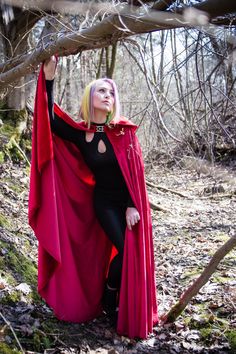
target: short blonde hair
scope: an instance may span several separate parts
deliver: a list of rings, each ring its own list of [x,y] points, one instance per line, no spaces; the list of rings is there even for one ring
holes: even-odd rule
[[[120,116],[120,105],[118,93],[116,84],[115,83],[112,79],[107,78],[103,78],[101,79],[95,80],[89,83],[86,87],[81,101],[80,114],[81,117],[87,124],[90,128],[91,120],[94,116],[94,111],[93,100],[94,92],[98,82],[102,81],[107,82],[111,85],[114,92],[114,104],[113,109],[107,116],[107,124],[108,124],[112,121],[115,123]]]

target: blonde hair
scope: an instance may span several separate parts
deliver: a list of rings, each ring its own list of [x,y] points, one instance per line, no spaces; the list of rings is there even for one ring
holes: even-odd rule
[[[101,79],[95,80],[89,83],[86,87],[84,91],[84,93],[82,97],[80,111],[80,116],[87,124],[90,129],[90,127],[91,121],[94,116],[94,112],[93,99],[95,89],[97,85],[98,81],[102,81],[107,82],[111,85],[114,92],[114,103],[113,110],[107,114],[107,119],[106,124],[108,124],[112,121],[115,123],[120,116],[120,105],[118,93],[117,88],[115,82],[111,79],[107,78],[103,78]]]

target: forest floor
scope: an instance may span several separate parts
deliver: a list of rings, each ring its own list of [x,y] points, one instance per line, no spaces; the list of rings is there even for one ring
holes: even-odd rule
[[[135,340],[117,335],[105,316],[85,324],[74,324],[61,322],[55,319],[51,311],[37,295],[36,286],[37,243],[33,234],[27,223],[27,206],[29,178],[27,169],[14,165],[4,164],[0,166],[0,334],[0,354],[23,353],[99,353],[103,354],[130,353],[158,353],[162,354],[177,353],[236,353],[236,253],[235,249],[224,258],[209,281],[189,304],[181,316],[171,325],[157,326],[147,340]],[[158,300],[160,314],[165,314],[179,298],[182,293],[201,272],[208,263],[215,251],[231,236],[235,233],[236,217],[236,172],[227,168],[217,168],[202,172],[176,166],[165,168],[159,164],[148,170],[147,177],[148,181],[171,190],[167,191],[152,187],[148,187],[151,201],[164,209],[163,211],[152,211],[153,222]],[[182,192],[183,196],[175,194],[176,191]]]

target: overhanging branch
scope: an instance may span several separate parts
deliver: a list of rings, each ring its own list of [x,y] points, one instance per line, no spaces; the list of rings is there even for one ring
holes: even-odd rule
[[[27,73],[33,72],[41,62],[45,60],[54,54],[62,55],[66,55],[85,50],[101,48],[117,42],[117,40],[136,34],[165,29],[166,29],[192,25],[189,22],[185,21],[183,16],[178,14],[166,13],[159,11],[152,11],[143,14],[139,9],[135,11],[131,11],[130,8],[122,7],[122,11],[117,15],[112,15],[106,18],[98,24],[87,29],[82,30],[78,33],[74,33],[66,35],[50,44],[44,48],[42,47],[35,50],[32,54],[24,55],[24,61],[6,72],[5,69],[11,65],[11,61],[6,62],[1,68],[3,72],[0,76],[1,89],[5,88],[12,82],[23,76]]]
[[[62,56],[73,54],[86,50],[102,48],[114,43],[121,39],[128,37],[132,35],[173,28],[199,26],[198,17],[194,13],[194,23],[192,22],[193,18],[190,15],[190,19],[184,15],[170,12],[153,10],[149,8],[148,10],[144,7],[138,7],[121,4],[116,6],[110,7],[105,9],[104,6],[100,8],[100,14],[107,14],[108,10],[111,14],[99,23],[89,28],[80,31],[76,33],[69,33],[47,45],[46,47],[41,46],[37,48],[31,53],[22,55],[22,57],[14,58],[0,65],[0,70],[2,73],[0,76],[0,90],[3,90],[14,81],[27,74],[34,71],[40,63],[55,54]],[[69,3],[66,1],[55,1],[48,5],[56,7],[56,4]],[[7,3],[15,3],[15,0],[3,0]],[[162,9],[162,0],[154,4],[158,4]],[[85,3],[73,3],[83,7]],[[45,5],[49,1],[40,1],[40,3]],[[29,3],[39,3],[39,1],[30,1]],[[203,3],[210,3],[212,0],[208,0]],[[173,1],[167,1],[169,5]],[[18,3],[25,2],[19,0]],[[198,16],[208,17],[204,15]]]

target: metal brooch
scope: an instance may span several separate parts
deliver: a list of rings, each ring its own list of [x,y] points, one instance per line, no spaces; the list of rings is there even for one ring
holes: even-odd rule
[[[116,136],[125,135],[125,133],[124,128],[122,128],[119,133],[116,134]]]
[[[104,132],[104,126],[102,125],[97,125],[96,128],[96,132]]]

